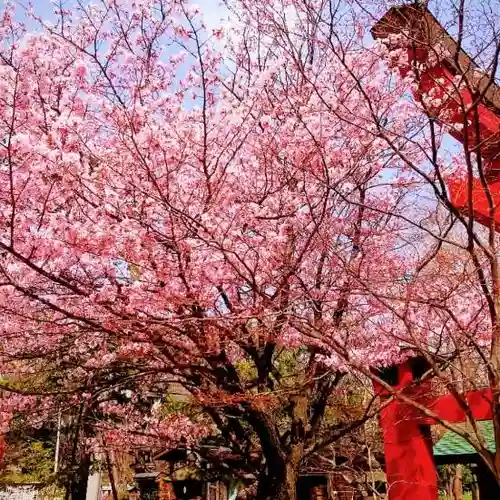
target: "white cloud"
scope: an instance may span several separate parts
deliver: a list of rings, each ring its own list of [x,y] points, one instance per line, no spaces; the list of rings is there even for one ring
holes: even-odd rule
[[[203,0],[203,3],[198,5],[203,15],[203,19],[206,25],[208,30],[211,31],[220,28],[225,28],[227,24],[228,11],[226,7],[224,6],[220,0]]]

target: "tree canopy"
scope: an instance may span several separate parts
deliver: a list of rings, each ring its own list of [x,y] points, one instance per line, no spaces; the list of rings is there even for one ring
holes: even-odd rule
[[[206,29],[200,9],[186,1],[143,0],[132,2],[107,1],[58,7],[50,24],[30,13],[35,32],[16,20],[15,9],[8,4],[0,21],[0,309],[3,317],[0,355],[5,389],[0,405],[3,429],[7,429],[13,412],[26,412],[33,423],[42,424],[62,411],[74,427],[74,457],[108,446],[173,446],[219,432],[244,462],[261,498],[293,498],[297,473],[306,457],[335,441],[375,414],[377,405],[367,404],[362,413],[334,424],[324,415],[349,372],[368,382],[371,368],[394,364],[416,350],[437,361],[464,347],[479,354],[488,348],[492,333],[486,272],[474,237],[463,236],[469,223],[452,208],[442,179],[464,172],[464,151],[446,147],[446,127],[436,124],[409,95],[413,79],[397,74],[403,53],[369,37],[367,30],[384,11],[381,5],[368,12],[355,2],[312,1],[226,1],[231,28]],[[173,383],[183,388],[202,412],[163,412],[151,402],[169,392]]]

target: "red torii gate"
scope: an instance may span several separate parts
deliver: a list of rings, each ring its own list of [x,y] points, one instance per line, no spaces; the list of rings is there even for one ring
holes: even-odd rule
[[[430,426],[437,423],[434,419],[424,415],[417,407],[395,399],[381,411],[380,420],[383,433],[389,500],[437,500],[438,496],[437,474],[433,454]],[[413,358],[402,364],[388,369],[382,378],[398,391],[404,391],[404,394],[427,408],[441,419],[453,423],[457,423],[466,421],[465,413],[454,396],[450,395],[440,396],[432,396],[431,380],[419,382],[421,358]],[[465,397],[475,419],[480,420],[491,420],[491,390],[485,389],[467,393]],[[383,397],[392,395],[384,387],[375,383],[375,391]],[[394,371],[387,378],[387,371]]]
[[[441,99],[441,105],[428,108],[429,114],[433,115],[437,120],[450,126],[449,133],[471,152],[477,152],[479,148],[484,164],[489,190],[495,199],[500,199],[500,88],[488,76],[481,72],[464,51],[459,49],[457,44],[428,10],[416,4],[392,8],[371,30],[375,39],[404,33],[410,45],[407,49],[408,53],[408,65],[399,69],[403,76],[410,72],[414,63],[425,63],[430,57],[439,57],[440,61],[432,67],[421,70],[418,75],[418,89],[415,93],[417,100],[423,94],[433,93],[433,97]],[[486,194],[479,179],[473,179],[473,213],[468,214],[468,184],[466,179],[450,181],[448,187],[453,205],[465,214],[469,215],[482,224],[488,225],[492,222]],[[454,78],[466,75],[473,93],[466,87],[458,89]],[[500,229],[500,214],[494,214],[495,225]],[[464,109],[471,108],[470,116],[464,117]],[[475,132],[476,111],[479,134]],[[471,126],[465,122],[469,119],[475,121]]]
[[[440,99],[440,104],[427,108],[427,112],[439,121],[450,126],[450,134],[472,152],[480,152],[486,174],[486,182],[495,202],[500,202],[500,89],[478,69],[463,50],[459,50],[456,43],[426,8],[416,4],[391,8],[372,30],[373,38],[384,38],[390,44],[390,35],[404,34],[408,43],[408,65],[399,69],[403,76],[412,70],[414,64],[427,62],[429,56],[438,58],[437,64],[430,67],[423,66],[418,76],[418,89],[414,92],[417,99],[432,90],[433,97]],[[381,424],[383,431],[387,476],[390,500],[438,500],[437,475],[433,457],[429,426],[438,423],[411,405],[395,399],[381,413]],[[418,382],[420,359],[416,358],[389,369],[389,378],[394,389],[401,390],[443,420],[454,423],[464,422],[466,417],[457,400],[451,395],[432,397],[430,381]],[[485,225],[493,224],[500,231],[500,214],[490,209],[485,190],[479,179],[472,179],[472,199],[470,201],[467,178],[448,182],[451,202],[459,211]],[[491,391],[486,389],[467,393],[465,397],[476,420],[491,420]],[[465,74],[470,85],[458,87],[456,78]],[[382,386],[374,383],[376,392],[386,397],[390,395]],[[469,107],[471,115],[472,125],[468,123],[469,117],[465,112]],[[469,201],[473,202],[471,211]]]

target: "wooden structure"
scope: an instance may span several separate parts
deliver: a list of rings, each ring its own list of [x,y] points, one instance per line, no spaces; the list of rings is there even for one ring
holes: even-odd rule
[[[454,179],[448,183],[451,201],[458,211],[489,227],[500,230],[500,215],[496,209],[500,196],[500,90],[492,78],[482,72],[428,10],[419,3],[391,8],[372,30],[374,38],[382,39],[390,49],[399,49],[407,53],[407,63],[400,67],[403,77],[412,71],[417,85],[414,91],[415,99],[420,102],[428,116],[448,126],[452,136],[463,144],[466,152],[474,154],[482,163],[485,176],[481,179]],[[437,478],[430,439],[429,425],[435,423],[414,408],[399,401],[394,401],[382,411],[381,422],[383,429],[390,500],[405,500],[412,497],[421,500],[437,500]],[[392,369],[391,384],[397,390],[405,391],[417,401],[432,410],[441,419],[456,423],[465,421],[465,413],[453,396],[431,397],[429,382],[418,383],[420,360],[411,360]],[[491,419],[491,391],[485,390],[465,394],[475,420]],[[499,487],[491,484],[485,498],[500,498]],[[380,394],[390,396],[382,387],[376,387]]]
[[[134,479],[141,493],[141,498],[153,498],[157,500],[180,500],[198,498],[205,500],[228,500],[234,492],[235,482],[229,479],[225,481],[212,473],[210,467],[206,467],[196,453],[182,447],[153,455],[145,452],[143,458],[138,458],[133,467],[135,471]],[[370,468],[363,454],[354,454],[349,458],[331,450],[330,454],[314,455],[307,461],[297,483],[297,500],[359,500],[367,497],[361,492],[360,484],[364,485],[369,473],[372,482],[377,477],[376,484],[384,489],[385,479],[378,459],[383,460],[382,454],[373,454],[371,463],[375,468]],[[336,459],[332,461],[331,452]]]
[[[135,472],[134,479],[141,493],[141,498],[146,497],[161,500],[189,500],[196,498],[203,500],[228,500],[228,487],[226,483],[215,478],[211,478],[201,469],[201,465],[197,456],[186,448],[181,448],[161,452],[134,465]]]
[[[381,495],[385,492],[385,475],[382,470],[383,454],[372,451],[369,459],[365,449],[360,449],[358,443],[348,442],[339,442],[323,451],[308,458],[303,465],[297,484],[297,500],[315,500],[319,499],[332,500],[360,500],[364,498],[372,498],[373,488]]]
[[[474,475],[477,480],[478,491],[480,499],[487,499],[491,497],[491,492],[495,490],[496,486],[495,479],[478,455],[476,450],[467,441],[457,434],[448,430],[434,446],[434,456],[436,465],[457,464],[457,463],[470,465]],[[487,449],[494,453],[496,449],[494,434],[494,430],[492,421],[480,421],[478,425],[485,441]]]

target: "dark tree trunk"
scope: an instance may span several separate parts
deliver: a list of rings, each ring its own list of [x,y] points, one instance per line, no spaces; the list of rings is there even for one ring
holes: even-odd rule
[[[269,468],[266,474],[261,477],[255,498],[259,500],[297,500],[297,492],[298,466],[288,463],[281,467],[275,464]]]
[[[118,493],[116,487],[114,475],[113,467],[109,453],[105,451],[106,464],[107,466],[108,474],[112,491],[113,499],[114,500],[119,500]]]
[[[477,484],[474,480],[474,482],[472,485],[472,500],[480,500],[479,493],[479,489]]]
[[[85,454],[82,458],[79,466],[72,478],[70,488],[71,496],[71,500],[86,500],[87,487],[89,474],[90,470],[90,455]]]
[[[278,493],[277,500],[296,500],[297,496],[296,494],[297,488],[297,484],[298,474],[294,467],[290,464],[288,464],[285,469],[285,475]]]

